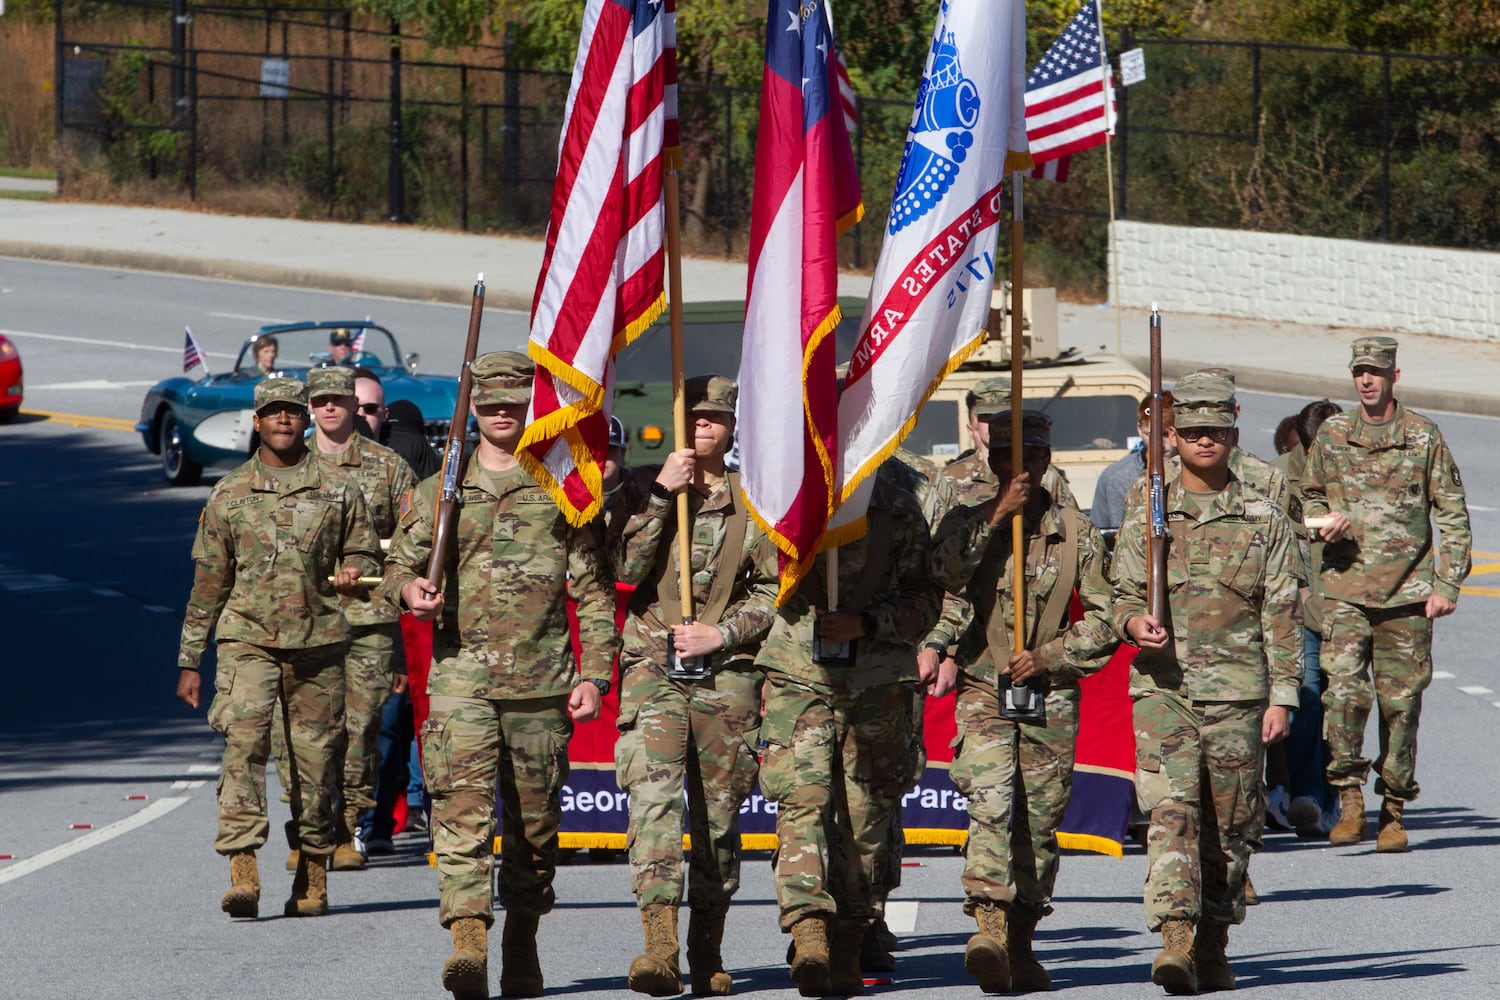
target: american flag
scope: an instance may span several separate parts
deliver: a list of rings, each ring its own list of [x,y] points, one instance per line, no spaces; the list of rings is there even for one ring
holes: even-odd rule
[[[681,161],[676,119],[675,0],[588,0],[559,146],[559,161],[544,252],[531,315],[529,351],[537,366],[529,419],[516,455],[575,525],[589,522],[602,509],[602,462],[606,453],[615,354],[653,323],[665,309],[664,172]]]
[[[837,301],[837,238],[863,215],[858,178],[844,118],[836,106],[836,60],[823,0],[771,0],[768,16],[750,232],[748,293],[742,351],[739,415],[742,486],[749,511],[781,550],[780,604],[793,590],[813,560],[833,509],[837,463],[837,395],[834,329],[841,317]]]
[[[351,356],[358,356],[364,351],[366,332],[366,327],[358,327],[351,340],[350,344]],[[370,322],[372,317],[367,315],[366,319],[366,323]]]
[[[836,68],[839,97],[847,131],[852,133],[857,129],[859,120],[857,102],[838,34],[834,25],[832,4],[825,0],[825,5],[836,58]]]
[[[1034,164],[1033,178],[1066,181],[1070,155],[1104,143],[1113,131],[1115,118],[1113,82],[1106,83],[1105,52],[1096,0],[1087,1],[1027,77],[1025,99],[1027,135]],[[1105,113],[1106,86],[1108,105],[1108,118]]]
[[[187,373],[197,366],[203,366],[205,373],[209,373],[205,353],[199,346],[192,335],[190,327],[185,327],[185,342],[183,358],[183,372]]]

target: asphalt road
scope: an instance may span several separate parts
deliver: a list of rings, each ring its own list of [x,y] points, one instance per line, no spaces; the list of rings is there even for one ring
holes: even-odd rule
[[[0,855],[0,965],[0,996],[27,998],[319,998],[391,995],[442,997],[437,973],[449,943],[436,922],[435,879],[412,837],[365,873],[332,874],[330,918],[299,922],[275,916],[290,882],[274,845],[263,854],[263,920],[232,923],[217,908],[228,871],[212,850],[217,741],[202,718],[172,698],[177,631],[191,575],[188,547],[206,488],[170,489],[130,427],[147,384],[177,370],[184,321],[215,357],[227,355],[260,319],[372,315],[394,327],[408,348],[455,363],[465,315],[459,308],[95,269],[0,261],[0,330],[15,337],[27,369],[27,410],[86,415],[91,421],[27,418],[0,429],[0,616],[6,697],[0,700]],[[1230,951],[1243,989],[1280,998],[1378,997],[1487,998],[1500,993],[1495,846],[1500,843],[1500,785],[1488,769],[1500,755],[1500,681],[1488,643],[1500,584],[1500,465],[1492,457],[1495,420],[1438,414],[1463,469],[1473,511],[1478,567],[1455,616],[1437,627],[1437,679],[1427,696],[1420,772],[1425,793],[1408,814],[1415,852],[1398,857],[1273,835],[1252,868],[1263,902],[1231,936]],[[1144,931],[1140,899],[1144,855],[1132,846],[1122,861],[1082,853],[1064,859],[1055,915],[1042,924],[1037,945],[1059,988],[1081,998],[1152,997],[1146,968],[1157,945]],[[580,856],[558,872],[558,909],[543,922],[541,953],[551,995],[624,996],[624,971],[640,945],[625,865]],[[961,970],[961,948],[973,928],[959,910],[959,859],[948,849],[913,851],[891,920],[902,936],[901,968],[881,994],[979,996]],[[744,885],[729,921],[725,955],[739,995],[790,997],[766,855],[747,858]],[[1275,421],[1304,400],[1250,393],[1243,395],[1243,444],[1265,455]],[[486,317],[486,349],[516,347],[524,337],[522,316],[493,312]],[[272,829],[288,815],[274,803]]]

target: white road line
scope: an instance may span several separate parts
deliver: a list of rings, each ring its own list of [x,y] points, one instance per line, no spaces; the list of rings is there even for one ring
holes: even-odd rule
[[[1460,686],[1458,689],[1464,693],[1479,696],[1485,696],[1494,694],[1494,691],[1486,687],[1477,685],[1472,685],[1468,686]]]
[[[1500,508],[1473,504],[1468,505],[1468,509],[1472,511],[1493,512],[1500,509]]]
[[[192,764],[187,769],[187,774],[210,774],[217,775],[220,771],[221,765],[217,764]]]
[[[1491,704],[1500,709],[1500,701],[1495,701]]]
[[[203,786],[205,782],[201,780],[184,780],[174,781],[170,787],[174,790],[185,790],[199,788]]]
[[[1447,671],[1435,670],[1432,675],[1434,680],[1447,679],[1452,679],[1456,676],[1452,673]]]
[[[222,312],[209,312],[208,315],[213,317],[247,321],[267,325],[274,324],[278,325],[291,323],[296,321],[282,318]]]
[[[919,909],[919,902],[911,900],[891,900],[886,903],[885,914],[885,920],[888,927],[892,932],[900,934],[909,934],[914,932]]]
[[[17,862],[0,870],[0,884],[7,883],[110,840],[153,821],[170,812],[190,800],[185,795],[163,798],[149,804],[138,812],[126,818],[89,832],[71,841]]]
[[[28,392],[38,390],[83,391],[103,391],[148,388],[156,384],[156,381],[115,381],[103,379],[41,384],[27,383],[26,388]]]
[[[48,334],[26,331],[2,330],[6,336],[28,338],[124,349],[156,352],[181,355],[183,350],[181,346],[169,347],[63,335]],[[232,354],[205,351],[208,356],[230,359],[237,356]]]

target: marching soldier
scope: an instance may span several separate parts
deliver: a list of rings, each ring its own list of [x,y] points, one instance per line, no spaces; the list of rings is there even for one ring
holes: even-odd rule
[[[208,723],[226,739],[218,795],[219,829],[214,849],[230,858],[232,884],[221,905],[232,917],[256,917],[259,911],[260,883],[255,854],[269,835],[265,778],[274,706],[281,702],[293,760],[289,786],[293,817],[286,830],[293,849],[300,849],[287,916],[317,916],[327,914],[327,862],[335,847],[339,775],[344,749],[344,660],[348,629],[337,595],[359,593],[358,577],[379,571],[379,545],[357,485],[309,451],[303,438],[309,422],[305,385],[292,378],[268,378],[254,387],[254,426],[261,439],[256,455],[217,483],[205,504],[193,550],[196,574],[182,629],[177,694],[194,709],[200,705],[199,663],[210,633],[217,639],[218,665]]]
[[[740,498],[738,475],[725,469],[724,457],[733,438],[737,385],[721,375],[688,379],[684,390],[693,444],[668,456],[663,466],[641,468],[624,484],[612,510],[609,554],[620,582],[634,585],[625,632],[616,765],[620,786],[630,794],[629,850],[632,888],[640,910],[647,948],[630,966],[629,985],[635,991],[662,997],[681,993],[677,916],[683,897],[684,782],[690,828],[688,959],[694,995],[730,995],[733,981],[723,967],[720,946],[729,902],[739,885],[740,862],[738,812],[753,786],[758,768],[753,742],[760,723],[761,673],[754,665],[754,651],[771,626],[776,593],[769,583],[748,584],[759,532]],[[682,622],[675,495],[686,492],[689,497],[693,619]]]
[[[959,456],[943,468],[944,475],[954,486],[962,503],[970,504],[983,502],[993,496],[997,484],[988,459],[991,420],[996,413],[1009,409],[1011,404],[1011,379],[1002,375],[980,383],[966,394],[967,425],[974,447]],[[1059,505],[1075,509],[1079,506],[1061,470],[1050,464],[1040,484]]]
[[[791,973],[802,996],[863,993],[859,953],[874,911],[872,889],[891,817],[908,785],[911,720],[907,685],[916,680],[915,649],[940,612],[941,591],[928,574],[929,531],[914,497],[877,474],[869,503],[866,534],[838,548],[838,609],[828,609],[826,552],[819,554],[794,594],[782,605],[755,662],[766,670],[760,782],[764,795],[778,803],[776,880],[781,929],[792,934]],[[773,545],[761,544],[757,556],[757,573],[768,581],[778,577],[778,554]]]
[[[1062,507],[1038,486],[1050,461],[1050,418],[1034,410],[1023,413],[1023,470],[1013,470],[1011,412],[1004,410],[990,418],[989,457],[999,490],[988,502],[956,508],[944,519],[933,542],[933,575],[951,592],[965,596],[975,613],[958,645],[957,716],[959,738],[950,773],[955,787],[967,797],[971,824],[965,848],[965,913],[975,917],[979,928],[966,947],[965,967],[987,993],[1051,990],[1051,979],[1031,950],[1036,923],[1050,912],[1058,865],[1057,835],[1069,801],[1080,698],[1078,678],[1103,668],[1118,643],[1109,620],[1110,589],[1105,576],[1106,550],[1100,533],[1075,509]],[[1014,616],[1012,514],[1022,513],[1026,543],[1025,650],[1016,654],[1010,633]],[[1008,714],[998,681],[1011,689],[1042,680],[1047,688],[1041,717],[1019,721]],[[1085,617],[1069,626],[1069,607],[1076,586]]]
[[[1240,480],[1231,468],[1235,404],[1203,386],[1214,378],[1195,373],[1174,385],[1174,440],[1182,470],[1167,486],[1166,620],[1146,613],[1147,550],[1144,506],[1128,507],[1113,559],[1114,621],[1120,637],[1141,647],[1131,667],[1130,689],[1137,746],[1136,788],[1139,805],[1149,818],[1145,903],[1148,928],[1163,933],[1164,947],[1153,960],[1151,979],[1171,993],[1234,988],[1234,975],[1227,961],[1227,927],[1243,921],[1245,872],[1262,813],[1262,747],[1286,736],[1290,710],[1296,707],[1302,666],[1296,540],[1288,521],[1275,504]]]
[[[1415,763],[1422,694],[1432,680],[1432,621],[1454,612],[1461,584],[1471,570],[1471,533],[1464,490],[1456,462],[1436,424],[1395,400],[1397,340],[1387,336],[1354,340],[1350,365],[1359,408],[1327,418],[1309,451],[1302,482],[1306,514],[1331,518],[1320,534],[1326,542],[1318,574],[1323,596],[1323,664],[1329,682],[1322,698],[1331,757],[1327,770],[1329,782],[1340,790],[1341,818],[1328,837],[1333,845],[1355,844],[1367,836],[1361,787],[1373,764],[1362,755],[1364,730],[1373,701],[1380,711],[1380,755],[1375,762],[1377,794],[1383,795],[1376,845],[1379,852],[1404,852],[1410,848],[1402,821],[1404,805],[1419,795]],[[1433,523],[1440,531],[1441,560],[1434,557]]]
[[[345,725],[347,740],[341,786],[343,803],[336,847],[331,860],[332,870],[363,870],[367,861],[356,833],[360,814],[375,806],[375,783],[380,764],[378,740],[382,711],[398,674],[404,685],[405,665],[397,610],[385,601],[372,600],[368,591],[343,599],[344,615],[350,626],[350,640],[345,662]],[[314,448],[324,460],[336,466],[357,483],[379,537],[386,542],[394,535],[398,505],[417,482],[409,466],[398,454],[355,433],[354,420],[357,402],[354,369],[327,366],[308,372],[307,380],[314,427]],[[273,728],[273,747],[285,785],[288,756],[284,741]]]
[[[433,801],[432,822],[440,888],[439,921],[450,930],[455,948],[443,967],[442,984],[459,1000],[487,999],[488,929],[493,922],[491,880],[497,778],[503,809],[503,838],[498,887],[507,912],[502,939],[501,993],[508,996],[541,996],[545,984],[536,949],[537,922],[553,907],[561,789],[568,775],[567,748],[573,722],[593,720],[609,687],[618,640],[614,624],[614,592],[594,526],[574,527],[513,455],[524,426],[535,368],[523,354],[504,352],[482,355],[471,363],[473,411],[482,437],[463,473],[448,562],[441,580],[426,579],[440,479],[432,477],[411,493],[401,512],[382,591],[425,620],[435,620],[430,713],[421,733],[425,776]],[[574,667],[565,603],[569,590],[577,600],[584,661]]]

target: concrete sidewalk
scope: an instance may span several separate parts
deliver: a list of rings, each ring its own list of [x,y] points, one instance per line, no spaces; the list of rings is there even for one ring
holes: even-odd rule
[[[0,255],[177,273],[262,283],[468,304],[474,274],[484,272],[489,306],[528,311],[541,261],[541,241],[376,224],[366,225],[217,215],[166,209],[0,199]],[[1168,378],[1197,367],[1221,365],[1235,369],[1244,388],[1309,397],[1353,398],[1347,368],[1350,340],[1368,331],[1173,313],[1171,275],[1164,275],[1159,301],[1163,311],[1164,372]],[[1500,344],[1463,341],[1431,335],[1401,334],[1399,396],[1415,408],[1500,416]],[[1059,307],[1060,341],[1089,353],[1116,353],[1117,316],[1111,307],[1064,304]],[[682,262],[687,301],[743,300],[747,268],[743,262],[690,258]],[[1145,311],[1125,310],[1120,322],[1119,350],[1140,365],[1146,356],[1148,333]],[[840,294],[861,297],[868,292],[869,276],[845,273],[840,280]]]

